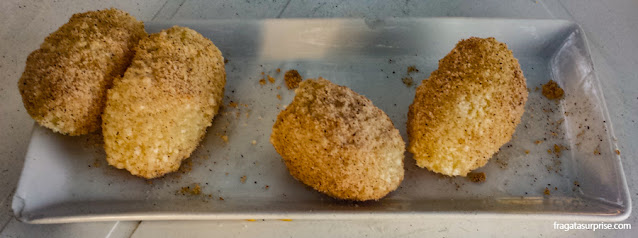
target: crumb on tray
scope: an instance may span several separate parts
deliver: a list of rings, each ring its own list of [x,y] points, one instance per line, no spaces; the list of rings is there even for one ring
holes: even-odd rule
[[[595,154],[593,155],[601,155],[601,153],[598,148],[596,148],[593,153]]]
[[[414,72],[419,72],[419,71],[413,64],[412,66],[408,66],[407,68],[407,72],[408,74]]]
[[[484,172],[480,172],[474,173],[473,172],[468,174],[468,177],[471,182],[477,183],[481,183],[485,181],[486,180],[486,176]]]
[[[197,183],[193,184],[195,185],[190,186],[182,187],[180,191],[179,192],[183,195],[199,195],[201,192],[201,188],[199,184]]]
[[[561,145],[556,144],[555,143],[553,147],[554,149],[553,151],[555,155],[559,158],[560,158],[560,155],[563,149],[564,151],[565,147]]]
[[[286,72],[284,77],[286,85],[288,88],[289,89],[293,89],[298,87],[300,82],[303,80],[301,76],[297,70],[291,69],[293,70],[289,70]]]
[[[551,80],[549,82],[543,85],[542,86],[542,94],[547,98],[551,100],[559,100],[563,98],[564,96],[564,91],[555,81]]]
[[[409,77],[406,77],[402,78],[402,81],[405,86],[410,87],[414,84],[414,82],[413,78],[408,76]]]

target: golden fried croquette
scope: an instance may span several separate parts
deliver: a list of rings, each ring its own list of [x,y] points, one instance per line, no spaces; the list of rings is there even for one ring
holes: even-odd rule
[[[431,171],[450,176],[466,176],[468,172],[485,165],[495,152],[510,139],[521,119],[527,98],[526,82],[518,62],[506,45],[491,38],[484,39],[473,37],[459,42],[453,50],[439,62],[439,67],[417,88],[414,102],[409,108],[407,127],[410,143],[408,150],[413,153],[419,167],[425,167]]]
[[[103,132],[108,164],[121,169],[127,169],[131,174],[150,179],[175,171],[179,168],[182,161],[190,156],[201,140],[221,106],[226,79],[223,55],[212,42],[193,30],[176,26],[154,34],[140,41],[132,63],[121,80],[116,80],[112,89],[108,90],[107,101],[103,116]]]
[[[134,53],[133,49],[140,39],[147,36],[142,22],[138,21],[132,16],[123,11],[115,9],[109,9],[100,11],[91,11],[73,15],[69,21],[47,37],[38,49],[31,53],[27,58],[25,70],[20,79],[18,85],[25,107],[30,116],[41,125],[63,134],[74,135],[86,134],[97,130],[100,126],[100,116],[104,108],[106,97],[106,90],[112,85],[113,79],[123,74],[130,63]]]
[[[279,114],[273,128],[270,140],[276,150],[282,157],[292,176],[303,183],[319,191],[335,198],[360,201],[380,199],[398,187],[404,176],[403,160],[405,145],[399,133],[388,116],[368,99],[344,86],[338,86],[322,78],[316,80],[310,79],[302,81],[291,104]]]

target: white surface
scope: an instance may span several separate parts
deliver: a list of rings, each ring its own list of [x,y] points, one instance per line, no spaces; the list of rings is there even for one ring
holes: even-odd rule
[[[23,69],[26,56],[40,44],[46,35],[68,20],[72,13],[112,6],[128,11],[141,20],[250,18],[293,17],[352,17],[455,16],[533,18],[556,18],[573,20],[582,26],[589,40],[596,69],[606,98],[633,200],[636,198],[638,150],[635,145],[638,140],[638,72],[635,68],[638,63],[638,44],[634,44],[638,36],[638,2],[630,0],[602,1],[588,0],[544,1],[519,0],[515,1],[454,1],[422,3],[418,1],[377,1],[373,4],[368,1],[323,1],[319,2],[301,1],[219,1],[212,3],[201,1],[87,1],[19,1],[8,0],[0,2],[0,70],[0,86],[0,156],[0,175],[4,178],[0,183],[0,225],[3,229],[0,237],[103,237],[110,233],[112,237],[128,237],[127,233],[119,230],[129,230],[111,223],[78,224],[37,226],[23,224],[11,218],[9,206],[23,160],[33,122],[23,110],[16,83]],[[557,231],[552,229],[553,221],[464,220],[410,221],[302,221],[285,222],[273,221],[248,223],[235,221],[209,222],[144,222],[134,230],[134,237],[148,237],[192,234],[202,236],[220,234],[254,236],[303,236],[314,235],[383,237],[410,234],[414,236],[433,235],[437,236],[490,235],[570,237],[626,236],[637,233],[638,224],[635,205],[633,215],[625,221],[634,225],[634,231]]]

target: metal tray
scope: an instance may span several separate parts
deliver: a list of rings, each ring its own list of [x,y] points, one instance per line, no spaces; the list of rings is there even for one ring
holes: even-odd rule
[[[100,144],[100,135],[77,137],[62,136],[35,125],[20,181],[12,205],[16,218],[31,223],[54,223],[117,220],[254,219],[307,219],[416,218],[439,216],[464,217],[518,216],[528,218],[618,221],[628,217],[631,209],[628,191],[600,86],[595,74],[583,31],[574,23],[561,20],[515,20],[503,19],[436,18],[371,20],[355,19],[303,19],[236,21],[232,20],[189,22],[147,22],[146,27],[151,34],[174,25],[189,26],[214,41],[226,58],[227,81],[224,110],[215,119],[204,140],[180,171],[149,182],[107,165]],[[268,140],[276,115],[294,98],[294,92],[286,89],[282,77],[287,69],[297,69],[304,78],[324,77],[366,96],[389,115],[406,141],[405,126],[408,109],[416,88],[403,85],[402,78],[410,76],[418,83],[437,67],[438,60],[448,53],[459,40],[470,36],[493,37],[508,44],[521,64],[530,92],[525,114],[512,139],[479,171],[487,173],[485,183],[474,183],[463,177],[448,178],[416,167],[409,152],[405,159],[406,176],[399,189],[378,202],[354,203],[334,200],[310,189],[291,177]],[[545,99],[536,88],[550,79],[557,81],[566,93],[566,98],[559,103]],[[407,74],[406,67],[415,65],[419,72]],[[274,85],[267,81],[266,74],[276,79]],[[563,148],[559,154],[554,153],[554,144]],[[192,192],[197,183],[202,193]],[[266,78],[266,85],[259,84],[260,78]],[[547,187],[551,195],[544,194]]]

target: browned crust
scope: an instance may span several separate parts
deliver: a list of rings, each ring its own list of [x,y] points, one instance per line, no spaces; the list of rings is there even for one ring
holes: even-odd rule
[[[371,101],[346,87],[336,85],[324,79],[320,78],[316,80],[311,79],[303,80],[292,103],[278,115],[271,137],[271,142],[284,161],[293,177],[321,192],[336,198],[362,201],[367,200],[378,200],[398,187],[404,176],[403,159],[405,145],[397,130],[385,113],[373,105]]]
[[[41,125],[63,134],[74,135],[81,135],[97,130],[100,126],[100,118],[105,102],[106,91],[112,84],[113,79],[122,75],[130,63],[134,53],[133,49],[140,39],[147,35],[142,22],[138,21],[132,16],[123,11],[115,9],[103,10],[74,14],[69,21],[46,38],[39,49],[31,53],[27,58],[25,70],[20,79],[18,85],[24,105],[31,117]]]
[[[107,103],[103,116],[103,133],[108,163],[120,169],[126,169],[134,175],[146,178],[154,178],[177,170],[184,159],[188,158],[197,146],[217,113],[222,102],[226,78],[222,54],[212,42],[193,30],[176,26],[161,32],[153,34],[141,41],[136,49],[136,53],[132,63],[121,80],[116,80],[112,89],[108,90]]]
[[[469,172],[486,164],[490,157],[505,143],[509,141],[521,119],[527,98],[526,82],[517,60],[505,44],[490,38],[485,39],[473,37],[459,42],[449,54],[439,61],[439,67],[417,89],[414,101],[409,109],[407,126],[410,143],[408,150],[413,153],[418,166],[427,168],[432,171],[452,176],[458,175],[465,176]]]

